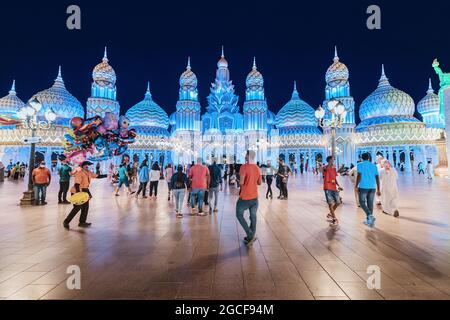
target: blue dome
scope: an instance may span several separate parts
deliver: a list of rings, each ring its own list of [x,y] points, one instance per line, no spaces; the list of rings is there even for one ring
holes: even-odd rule
[[[42,114],[51,109],[56,113],[57,117],[56,123],[66,125],[68,125],[69,121],[74,117],[79,117],[84,118],[84,109],[80,102],[66,89],[61,74],[61,66],[59,69],[58,75],[52,87],[37,93],[31,99],[35,98],[42,104],[42,108],[40,112]]]
[[[188,58],[188,63],[186,69],[181,75],[179,80],[179,84],[182,89],[189,90],[193,90],[197,88],[198,82],[197,78],[195,74],[191,69],[190,60],[190,58]]]
[[[412,98],[406,93],[391,86],[384,72],[384,66],[382,69],[382,74],[377,89],[366,98],[362,103],[360,107],[359,114],[362,122],[358,127],[360,128],[369,125],[369,123],[376,124],[384,124],[402,122],[418,122],[418,120],[413,117],[415,110],[415,104]],[[389,120],[390,116],[396,119],[394,120]],[[377,120],[374,118],[380,118]]]
[[[329,67],[325,75],[325,79],[328,86],[333,87],[347,83],[349,78],[349,71],[346,65],[341,62],[340,61],[337,53],[337,49],[335,46],[335,55],[333,60],[333,64]]]
[[[0,115],[11,117],[15,118],[17,113],[25,104],[17,95],[15,89],[15,81],[13,81],[13,83],[8,95],[0,99]]]
[[[256,59],[254,58],[252,70],[250,72],[247,76],[246,80],[246,84],[247,88],[256,90],[263,87],[264,85],[264,80],[262,75],[257,69],[256,63]]]
[[[166,129],[169,127],[169,118],[166,112],[157,104],[152,100],[152,94],[151,96],[149,85],[148,86],[144,100],[140,102],[131,108],[126,112],[126,116],[130,121],[131,127],[152,127]]]
[[[313,108],[307,103],[299,98],[299,94],[294,86],[294,92],[293,92],[291,100],[280,110],[276,116],[275,123],[279,129],[283,128],[292,127],[313,127],[317,128],[317,121],[314,114],[315,112]]]
[[[96,82],[98,85],[103,86],[107,86],[114,87],[117,79],[116,74],[113,68],[109,65],[109,61],[107,57],[107,49],[105,46],[104,58],[103,56],[102,62],[95,66],[92,73],[92,77],[95,83]]]
[[[427,94],[422,100],[421,99],[417,105],[418,112],[423,116],[423,115],[436,113],[437,115],[440,111],[440,102],[439,97],[436,93],[435,95],[433,88],[432,89],[431,78],[429,81],[429,87],[427,93]]]

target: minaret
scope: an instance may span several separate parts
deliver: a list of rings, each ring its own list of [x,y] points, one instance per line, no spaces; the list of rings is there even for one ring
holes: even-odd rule
[[[253,58],[253,65],[251,70],[246,79],[246,100],[243,107],[244,115],[244,130],[267,130],[267,114],[268,108],[264,92],[264,80],[262,74],[257,69],[256,62],[256,58]]]
[[[326,111],[325,118],[327,119],[331,119],[331,114],[327,108],[328,100],[335,99],[341,102],[345,107],[347,113],[345,119],[343,119],[343,127],[338,129],[337,130],[337,138],[340,142],[336,145],[339,150],[337,157],[337,163],[349,166],[351,163],[356,164],[356,154],[355,145],[353,141],[354,137],[354,131],[356,126],[355,121],[355,103],[353,98],[350,94],[349,71],[346,65],[340,61],[338,53],[337,46],[335,46],[334,53],[333,62],[326,72],[325,77],[326,84],[325,91],[325,98],[323,105]],[[328,145],[331,146],[331,134],[328,128],[323,131],[328,140]],[[385,76],[380,79],[380,84],[388,80]]]
[[[328,69],[325,76],[326,83],[325,92],[325,100],[323,104],[327,111],[326,116],[328,119],[331,115],[326,107],[327,103],[330,99],[336,99],[342,102],[346,107],[347,115],[345,120],[344,118],[344,123],[349,124],[355,124],[355,110],[354,101],[350,94],[349,71],[346,65],[340,61],[340,59],[338,55],[337,46],[335,46],[334,53],[333,63]]]
[[[93,81],[91,87],[91,96],[87,102],[87,117],[89,118],[98,115],[103,117],[106,112],[114,112],[118,117],[120,110],[120,105],[116,98],[117,94],[116,81],[116,74],[113,68],[109,65],[109,61],[107,51],[107,47],[105,47],[102,62],[95,67],[92,73]]]
[[[176,106],[177,113],[176,118],[176,126],[177,130],[189,130],[200,131],[200,104],[198,100],[198,91],[197,87],[198,81],[194,72],[192,71],[190,57],[188,57],[186,69],[181,75],[179,81],[180,88],[179,91],[179,99]]]
[[[198,142],[202,140],[201,133],[201,122],[200,120],[201,106],[198,100],[198,91],[197,87],[198,81],[196,76],[191,67],[191,60],[189,56],[188,59],[186,69],[181,75],[179,81],[180,88],[179,91],[179,99],[176,104],[175,123],[175,127],[172,136],[173,141],[176,146],[172,151],[172,158],[175,163],[184,164],[188,164],[195,160],[197,156],[201,154],[201,143]]]

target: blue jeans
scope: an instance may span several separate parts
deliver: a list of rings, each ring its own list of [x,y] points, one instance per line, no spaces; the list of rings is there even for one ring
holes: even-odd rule
[[[217,209],[218,203],[218,201],[219,187],[213,187],[215,188],[210,188],[209,191],[208,196],[209,194],[209,205],[212,210]],[[212,205],[212,199],[214,195],[214,205]]]
[[[198,197],[198,206],[199,212],[202,212],[203,207],[204,195],[205,190],[204,189],[200,189],[194,188],[193,190],[192,188],[190,199],[191,208],[194,208],[195,206],[195,201],[197,195]]]
[[[177,212],[180,213],[181,213],[183,206],[183,202],[185,195],[185,189],[174,189],[172,190],[175,201],[175,207]]]
[[[373,215],[374,200],[376,191],[375,189],[361,189],[360,187],[359,192],[359,202],[361,207],[364,211],[366,213],[367,217],[368,218]]]
[[[257,215],[258,203],[258,199],[246,200],[242,200],[240,197],[236,205],[236,217],[246,233],[248,240],[252,239],[255,235],[256,231]],[[244,213],[248,208],[250,215],[250,226],[248,226],[247,222],[244,217]]]
[[[36,184],[33,186],[35,202],[37,203],[40,202],[45,202],[46,194],[46,190],[47,186],[45,185]]]

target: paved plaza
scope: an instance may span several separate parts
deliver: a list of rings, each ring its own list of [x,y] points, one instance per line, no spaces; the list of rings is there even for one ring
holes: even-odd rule
[[[165,182],[161,181],[159,200],[137,199],[124,195],[113,197],[113,188],[107,180],[93,181],[89,220],[94,225],[89,229],[79,229],[75,219],[69,232],[61,224],[71,206],[58,205],[56,194],[58,183],[55,176],[48,192],[48,205],[44,207],[17,207],[22,192],[26,187],[25,182],[4,181],[0,187],[0,299],[340,299],[450,299],[450,180],[436,179],[431,183],[423,176],[400,175],[400,197],[400,218],[384,215],[378,208],[376,228],[371,229],[363,225],[364,213],[356,207],[350,180],[342,176],[345,203],[337,212],[340,223],[339,229],[331,229],[325,218],[327,210],[319,178],[310,174],[292,178],[289,184],[291,198],[287,201],[267,200],[262,196],[266,186],[261,186],[257,233],[258,239],[252,248],[247,248],[242,241],[244,234],[234,215],[237,190],[228,188],[220,194],[219,213],[205,217],[192,217],[185,214],[184,219],[176,219],[172,202],[168,202]],[[366,285],[367,269],[370,265],[380,266],[381,274],[381,289],[369,290]],[[66,279],[70,276],[66,271],[72,264],[81,268],[81,290],[67,290]]]

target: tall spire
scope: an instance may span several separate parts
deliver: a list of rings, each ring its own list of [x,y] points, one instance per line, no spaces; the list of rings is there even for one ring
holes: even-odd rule
[[[294,82],[294,86],[292,95],[292,99],[297,99],[299,98],[299,94],[297,90],[297,85],[295,80]]]
[[[225,57],[224,54],[224,47],[222,44],[221,51],[221,57],[224,58]]]
[[[339,59],[337,51],[337,46],[335,46],[334,60],[333,58],[334,62],[340,61],[339,60]]]
[[[190,60],[190,56],[189,55],[186,69],[190,70],[191,68]]]
[[[434,93],[434,90],[432,86],[431,78],[429,78],[429,87],[427,92],[428,94],[433,93]]]
[[[389,85],[389,81],[387,77],[386,77],[384,65],[383,63],[382,66],[381,76],[379,80],[379,86],[388,85]]]
[[[108,62],[107,51],[107,46],[105,46],[104,50],[104,54],[103,61]]]
[[[151,99],[152,97],[150,90],[150,81],[148,81],[147,86],[146,92],[145,95],[145,99]]]
[[[15,83],[15,79],[14,79],[12,84],[11,89],[9,92],[9,94],[14,95],[16,95]]]
[[[55,80],[54,86],[57,86],[64,87],[64,82],[62,76],[62,71],[61,64],[58,69],[58,74],[56,79]]]
[[[253,65],[252,69],[256,70],[257,69],[256,62],[256,57],[254,57],[253,61]]]

